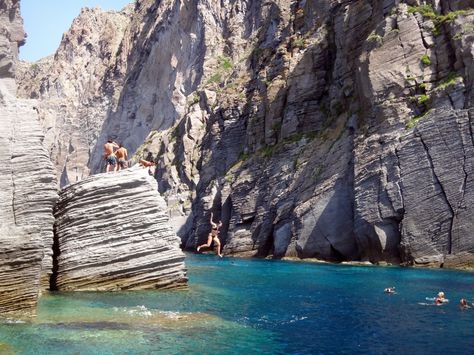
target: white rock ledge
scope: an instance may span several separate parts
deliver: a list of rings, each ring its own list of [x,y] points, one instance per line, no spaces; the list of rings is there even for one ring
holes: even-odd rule
[[[131,290],[161,288],[177,288],[185,286],[187,281],[184,260],[185,256],[180,247],[180,240],[169,225],[166,204],[158,192],[156,180],[149,175],[147,169],[132,168],[117,173],[99,174],[65,187],[61,192],[55,211],[55,273],[53,277],[53,287],[65,291],[98,291]]]

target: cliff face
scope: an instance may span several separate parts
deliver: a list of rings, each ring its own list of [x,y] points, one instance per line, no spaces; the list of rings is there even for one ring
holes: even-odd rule
[[[474,14],[471,1],[356,1],[194,1],[162,1],[140,0],[119,15],[83,10],[48,66],[62,68],[33,78],[31,73],[43,64],[25,65],[20,76],[23,95],[40,98],[39,117],[52,117],[45,128],[54,127],[54,144],[62,145],[63,158],[52,157],[65,176],[63,183],[71,180],[71,171],[96,172],[102,170],[101,146],[109,136],[118,140],[138,156],[151,156],[158,164],[156,177],[184,246],[191,249],[207,237],[210,210],[225,222],[222,236],[225,254],[315,257],[330,260],[365,260],[426,265],[473,266],[474,240],[471,235],[473,147],[472,131]],[[105,36],[104,26],[94,27],[113,16],[119,21],[112,36],[81,39],[82,27]],[[64,112],[77,112],[71,121],[56,126],[59,115],[50,98],[58,93]],[[99,48],[108,37],[108,51],[95,50],[86,55],[92,69],[70,63],[82,63],[87,48]],[[59,91],[53,84],[65,77],[75,78],[70,91]],[[68,133],[93,137],[76,150]],[[80,101],[80,97],[102,98]],[[93,90],[84,83],[94,82]],[[66,52],[74,59],[66,61]]]
[[[16,99],[16,86],[13,76],[17,61],[18,47],[24,39],[18,1],[2,1],[0,8],[0,100],[0,163],[2,167],[0,178],[0,313],[7,314],[22,312],[29,314],[34,312],[40,288],[48,288],[52,267],[53,221],[52,209],[57,196],[53,166],[42,143],[44,137],[31,101]]]
[[[3,0],[0,4],[0,77],[5,78],[13,78],[15,74],[15,66],[18,59],[18,47],[24,44],[25,36],[23,28],[23,22],[20,16],[19,0]]]
[[[71,26],[70,30],[64,34],[56,54],[32,64],[24,62],[19,63],[17,78],[19,84],[18,95],[39,100],[36,107],[45,132],[45,144],[56,167],[58,180],[61,186],[76,182],[89,175],[91,169],[87,166],[91,149],[95,143],[107,113],[117,99],[103,87],[104,78],[115,63],[118,49],[128,22],[127,10],[115,13],[105,13],[98,9],[89,9],[85,8]]]
[[[66,291],[105,291],[156,288],[174,288],[184,286],[187,280],[185,272],[184,255],[179,246],[181,242],[169,225],[166,204],[157,191],[156,181],[148,173],[148,169],[136,168],[121,171],[115,174],[99,174],[70,185],[61,191],[56,208],[56,271],[54,275],[54,288]]]

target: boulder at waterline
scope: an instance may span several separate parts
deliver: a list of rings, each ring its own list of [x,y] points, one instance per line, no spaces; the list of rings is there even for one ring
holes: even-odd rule
[[[180,240],[169,225],[166,204],[157,191],[157,184],[154,178],[149,175],[147,169],[133,168],[114,173],[99,174],[63,188],[55,212],[56,221],[55,228],[57,269],[53,279],[54,287],[60,290],[71,291],[110,290],[165,288],[175,288],[184,286],[187,281],[183,253],[180,248]]]

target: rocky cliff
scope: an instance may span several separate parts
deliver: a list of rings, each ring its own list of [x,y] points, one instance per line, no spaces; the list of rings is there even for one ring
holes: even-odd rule
[[[34,99],[40,99],[36,107],[45,132],[45,144],[56,167],[58,180],[62,186],[79,181],[90,174],[88,163],[90,151],[96,142],[107,113],[116,103],[117,99],[112,91],[108,92],[103,83],[104,78],[115,64],[120,45],[128,20],[126,8],[123,12],[104,13],[99,9],[84,8],[79,16],[73,23],[69,31],[64,34],[59,48],[56,54],[31,64],[20,61],[16,79],[21,83],[17,94]]]
[[[400,0],[256,1],[163,1],[139,0],[119,14],[103,13],[96,10],[84,10],[64,37],[55,57],[24,66],[19,76],[23,95],[40,99],[39,112],[54,143],[62,146],[60,160],[53,147],[52,158],[61,171],[63,184],[71,180],[71,171],[98,172],[102,167],[101,146],[108,136],[119,140],[137,156],[148,157],[158,162],[156,177],[185,248],[191,249],[207,237],[210,210],[223,220],[224,253],[237,255],[314,257],[332,261],[359,260],[453,267],[473,266],[472,206],[473,112],[473,4],[471,0],[436,1]],[[78,150],[67,132],[90,138]],[[72,112],[75,118],[57,125],[59,112]],[[69,83],[70,90],[61,90],[64,77],[76,79]],[[50,100],[56,95],[62,101],[59,111]],[[117,30],[110,32],[103,22],[112,21]],[[44,62],[60,70],[41,70]],[[100,36],[83,35],[83,30]]]
[[[48,288],[52,268],[53,220],[52,209],[57,197],[54,170],[47,151],[43,147],[42,142],[44,137],[31,101],[17,100],[14,76],[19,46],[23,43],[24,36],[18,1],[2,1],[0,5],[0,161],[1,168],[0,179],[0,314],[9,314],[21,312],[28,314],[34,313],[40,289]]]
[[[99,174],[68,186],[62,190],[55,209],[56,263],[53,287],[59,290],[70,291],[103,291],[157,288],[173,288],[185,286],[187,280],[185,271],[184,254],[180,248],[180,241],[169,225],[166,204],[157,191],[156,181],[149,174],[147,169],[137,167],[115,173]]]

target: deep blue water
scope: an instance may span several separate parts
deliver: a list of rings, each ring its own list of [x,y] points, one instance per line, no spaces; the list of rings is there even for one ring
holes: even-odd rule
[[[278,261],[225,258],[221,259],[214,256],[188,254],[189,291],[150,291],[107,293],[65,293],[44,295],[41,299],[37,318],[32,323],[0,324],[0,353],[27,354],[148,354],[152,353],[175,354],[289,353],[298,354],[333,354],[337,353],[386,354],[474,354],[474,308],[461,311],[458,306],[459,298],[474,299],[474,273],[392,267],[351,266]],[[425,297],[434,297],[441,289],[451,303],[435,307]],[[395,285],[398,293],[394,295],[383,294],[383,288]]]

